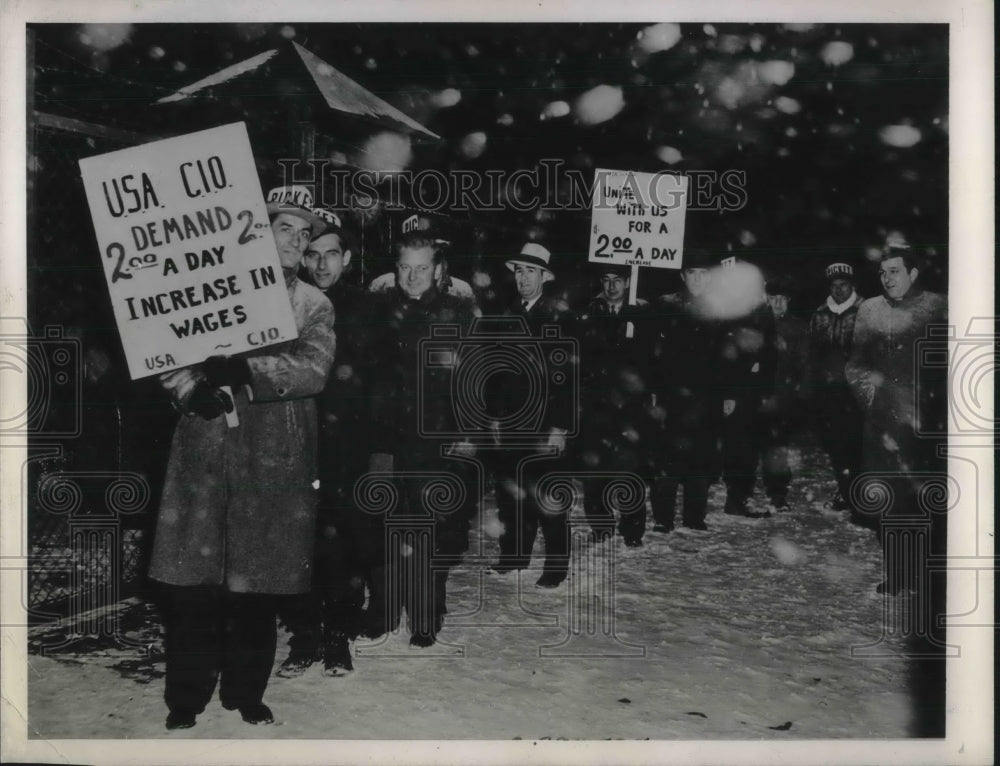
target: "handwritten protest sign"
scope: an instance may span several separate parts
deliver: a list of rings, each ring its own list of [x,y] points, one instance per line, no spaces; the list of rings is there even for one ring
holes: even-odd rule
[[[680,269],[683,255],[684,225],[687,201],[688,177],[673,174],[597,169],[592,204],[591,235],[588,261],[598,263]]]
[[[297,338],[297,332],[246,130],[240,122],[80,160],[81,171],[114,310],[131,377],[137,379],[198,363],[215,354],[230,355]]]

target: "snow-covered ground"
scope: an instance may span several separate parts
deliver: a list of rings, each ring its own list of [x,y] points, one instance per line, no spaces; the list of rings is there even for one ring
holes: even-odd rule
[[[684,739],[897,738],[912,735],[904,641],[896,635],[879,645],[881,659],[852,657],[852,647],[880,642],[886,601],[873,590],[880,577],[880,550],[873,533],[848,524],[845,514],[823,508],[833,489],[824,457],[812,446],[801,452],[802,475],[792,483],[792,512],[760,521],[722,515],[722,486],[713,487],[708,532],[653,533],[650,518],[643,548],[626,548],[621,541],[576,547],[571,580],[554,591],[535,588],[536,571],[500,576],[485,572],[483,564],[496,554],[495,505],[487,501],[471,553],[449,579],[449,614],[437,647],[410,650],[405,633],[354,644],[356,672],[345,678],[324,678],[318,665],[299,679],[272,678],[265,699],[278,719],[273,726],[249,726],[214,700],[192,730],[166,732],[160,628],[153,607],[137,598],[123,603],[118,616],[125,635],[150,649],[124,648],[108,638],[83,637],[58,651],[37,651],[68,632],[60,625],[32,628],[29,679],[29,737],[84,738],[577,739]],[[587,604],[598,628],[587,634]],[[278,663],[288,651],[280,635]],[[599,620],[613,615],[613,631]]]

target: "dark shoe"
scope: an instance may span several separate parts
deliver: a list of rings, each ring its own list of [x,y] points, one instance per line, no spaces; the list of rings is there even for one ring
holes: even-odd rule
[[[243,720],[248,723],[256,725],[265,724],[270,724],[274,722],[274,717],[269,707],[262,703],[252,704],[238,708]]]
[[[653,527],[653,532],[660,533],[668,533],[673,531],[673,526],[659,523],[655,523]]]
[[[745,503],[745,501],[741,501],[731,500],[727,498],[724,508],[724,513],[727,515],[744,516],[748,515]]]
[[[772,515],[770,511],[766,510],[761,512],[751,511],[745,511],[744,516],[753,519],[757,519],[770,518]]]
[[[557,588],[566,578],[568,573],[559,571],[544,571],[536,583],[536,586],[542,588]]]
[[[626,547],[634,548],[643,546],[643,542],[641,538],[627,538],[623,540]]]
[[[434,645],[436,642],[436,636],[424,633],[414,633],[411,637],[409,643],[410,647],[427,648]]]
[[[346,636],[338,636],[328,642],[323,655],[323,674],[328,677],[338,677],[343,676],[353,671],[353,664],[348,640]]]
[[[685,522],[684,526],[689,529],[701,531],[707,531],[708,527],[704,521],[694,521],[689,523]]]
[[[902,586],[897,583],[891,583],[888,579],[876,585],[876,593],[880,595],[884,595],[897,596],[902,590]]]
[[[196,714],[187,710],[173,710],[168,713],[165,725],[167,730],[187,729],[195,726],[196,722]]]
[[[276,675],[283,678],[295,678],[303,675],[316,660],[316,656],[312,653],[299,650],[292,650],[287,658],[281,664],[279,668],[276,672]]]

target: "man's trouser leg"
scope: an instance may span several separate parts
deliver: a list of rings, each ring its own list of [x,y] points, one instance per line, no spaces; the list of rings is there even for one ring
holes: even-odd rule
[[[227,592],[224,597],[227,625],[220,686],[220,699],[227,708],[233,709],[256,705],[261,703],[275,659],[277,635],[276,628],[276,598],[268,595],[235,593]]]
[[[675,513],[677,492],[679,487],[678,477],[672,476],[657,476],[651,484],[650,495],[654,523],[673,529]]]
[[[320,650],[322,598],[318,589],[315,588],[309,592],[290,596],[280,597],[278,611],[280,619],[290,633],[289,646],[292,653],[317,657]]]
[[[690,474],[683,478],[683,523],[687,526],[699,526],[705,523],[707,511],[710,477],[704,475]]]
[[[608,520],[613,520],[614,513],[604,500],[604,495],[608,482],[602,479],[586,477],[581,480],[583,488],[583,503],[585,516],[592,530],[595,534],[607,532],[609,528]]]
[[[502,459],[496,473],[496,497],[498,508],[498,515],[502,530],[499,538],[500,554],[500,565],[508,567],[523,568],[528,567],[538,527],[538,520],[534,512],[536,507],[529,494],[528,481],[522,480],[523,487],[519,486],[513,461]]]
[[[166,673],[164,698],[169,711],[185,711],[197,714],[203,712],[214,691],[219,672],[224,622],[221,606],[221,589],[211,586],[183,586],[163,585],[160,598],[165,634]]]
[[[752,494],[755,481],[759,450],[758,440],[759,436],[755,421],[757,413],[751,410],[752,404],[749,400],[737,400],[736,409],[723,420],[723,476],[727,489],[726,510],[742,510],[746,502]]]
[[[763,483],[768,497],[775,505],[783,505],[787,500],[788,489],[792,479],[788,459],[789,437],[790,426],[781,414],[775,414],[760,418],[760,442],[762,446],[761,457]]]

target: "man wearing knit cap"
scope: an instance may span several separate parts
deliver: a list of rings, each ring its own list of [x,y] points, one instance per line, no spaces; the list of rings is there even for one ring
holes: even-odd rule
[[[503,573],[528,568],[535,538],[540,525],[545,542],[545,560],[543,572],[535,585],[545,588],[556,588],[567,578],[569,563],[569,529],[567,514],[545,512],[540,508],[535,489],[541,475],[554,469],[554,460],[531,461],[520,474],[521,487],[519,481],[518,463],[523,456],[523,449],[499,450],[494,462],[498,516],[504,528],[500,536],[500,558],[493,571]],[[517,255],[506,260],[505,265],[514,275],[516,296],[504,313],[510,317],[523,317],[533,338],[543,338],[543,326],[561,324],[566,313],[561,303],[543,293],[543,286],[556,278],[550,264],[551,252],[540,244],[528,241]],[[576,402],[551,386],[543,385],[540,395],[545,397],[543,430],[549,435],[538,440],[538,450],[553,448],[558,458],[564,454],[567,434],[574,417]],[[486,395],[493,402],[497,412],[504,416],[512,415],[526,404],[523,376],[497,374],[491,377]],[[498,432],[498,443],[520,440],[516,432]]]
[[[853,510],[849,500],[851,480],[859,473],[863,422],[860,408],[849,390],[845,376],[845,364],[850,355],[855,323],[863,299],[855,290],[854,271],[851,265],[840,261],[827,266],[825,272],[828,288],[827,300],[816,309],[811,318],[809,329],[809,349],[805,392],[810,401],[818,435],[830,459],[838,489],[830,506],[836,510],[852,510],[852,518],[859,523],[863,520]]]

